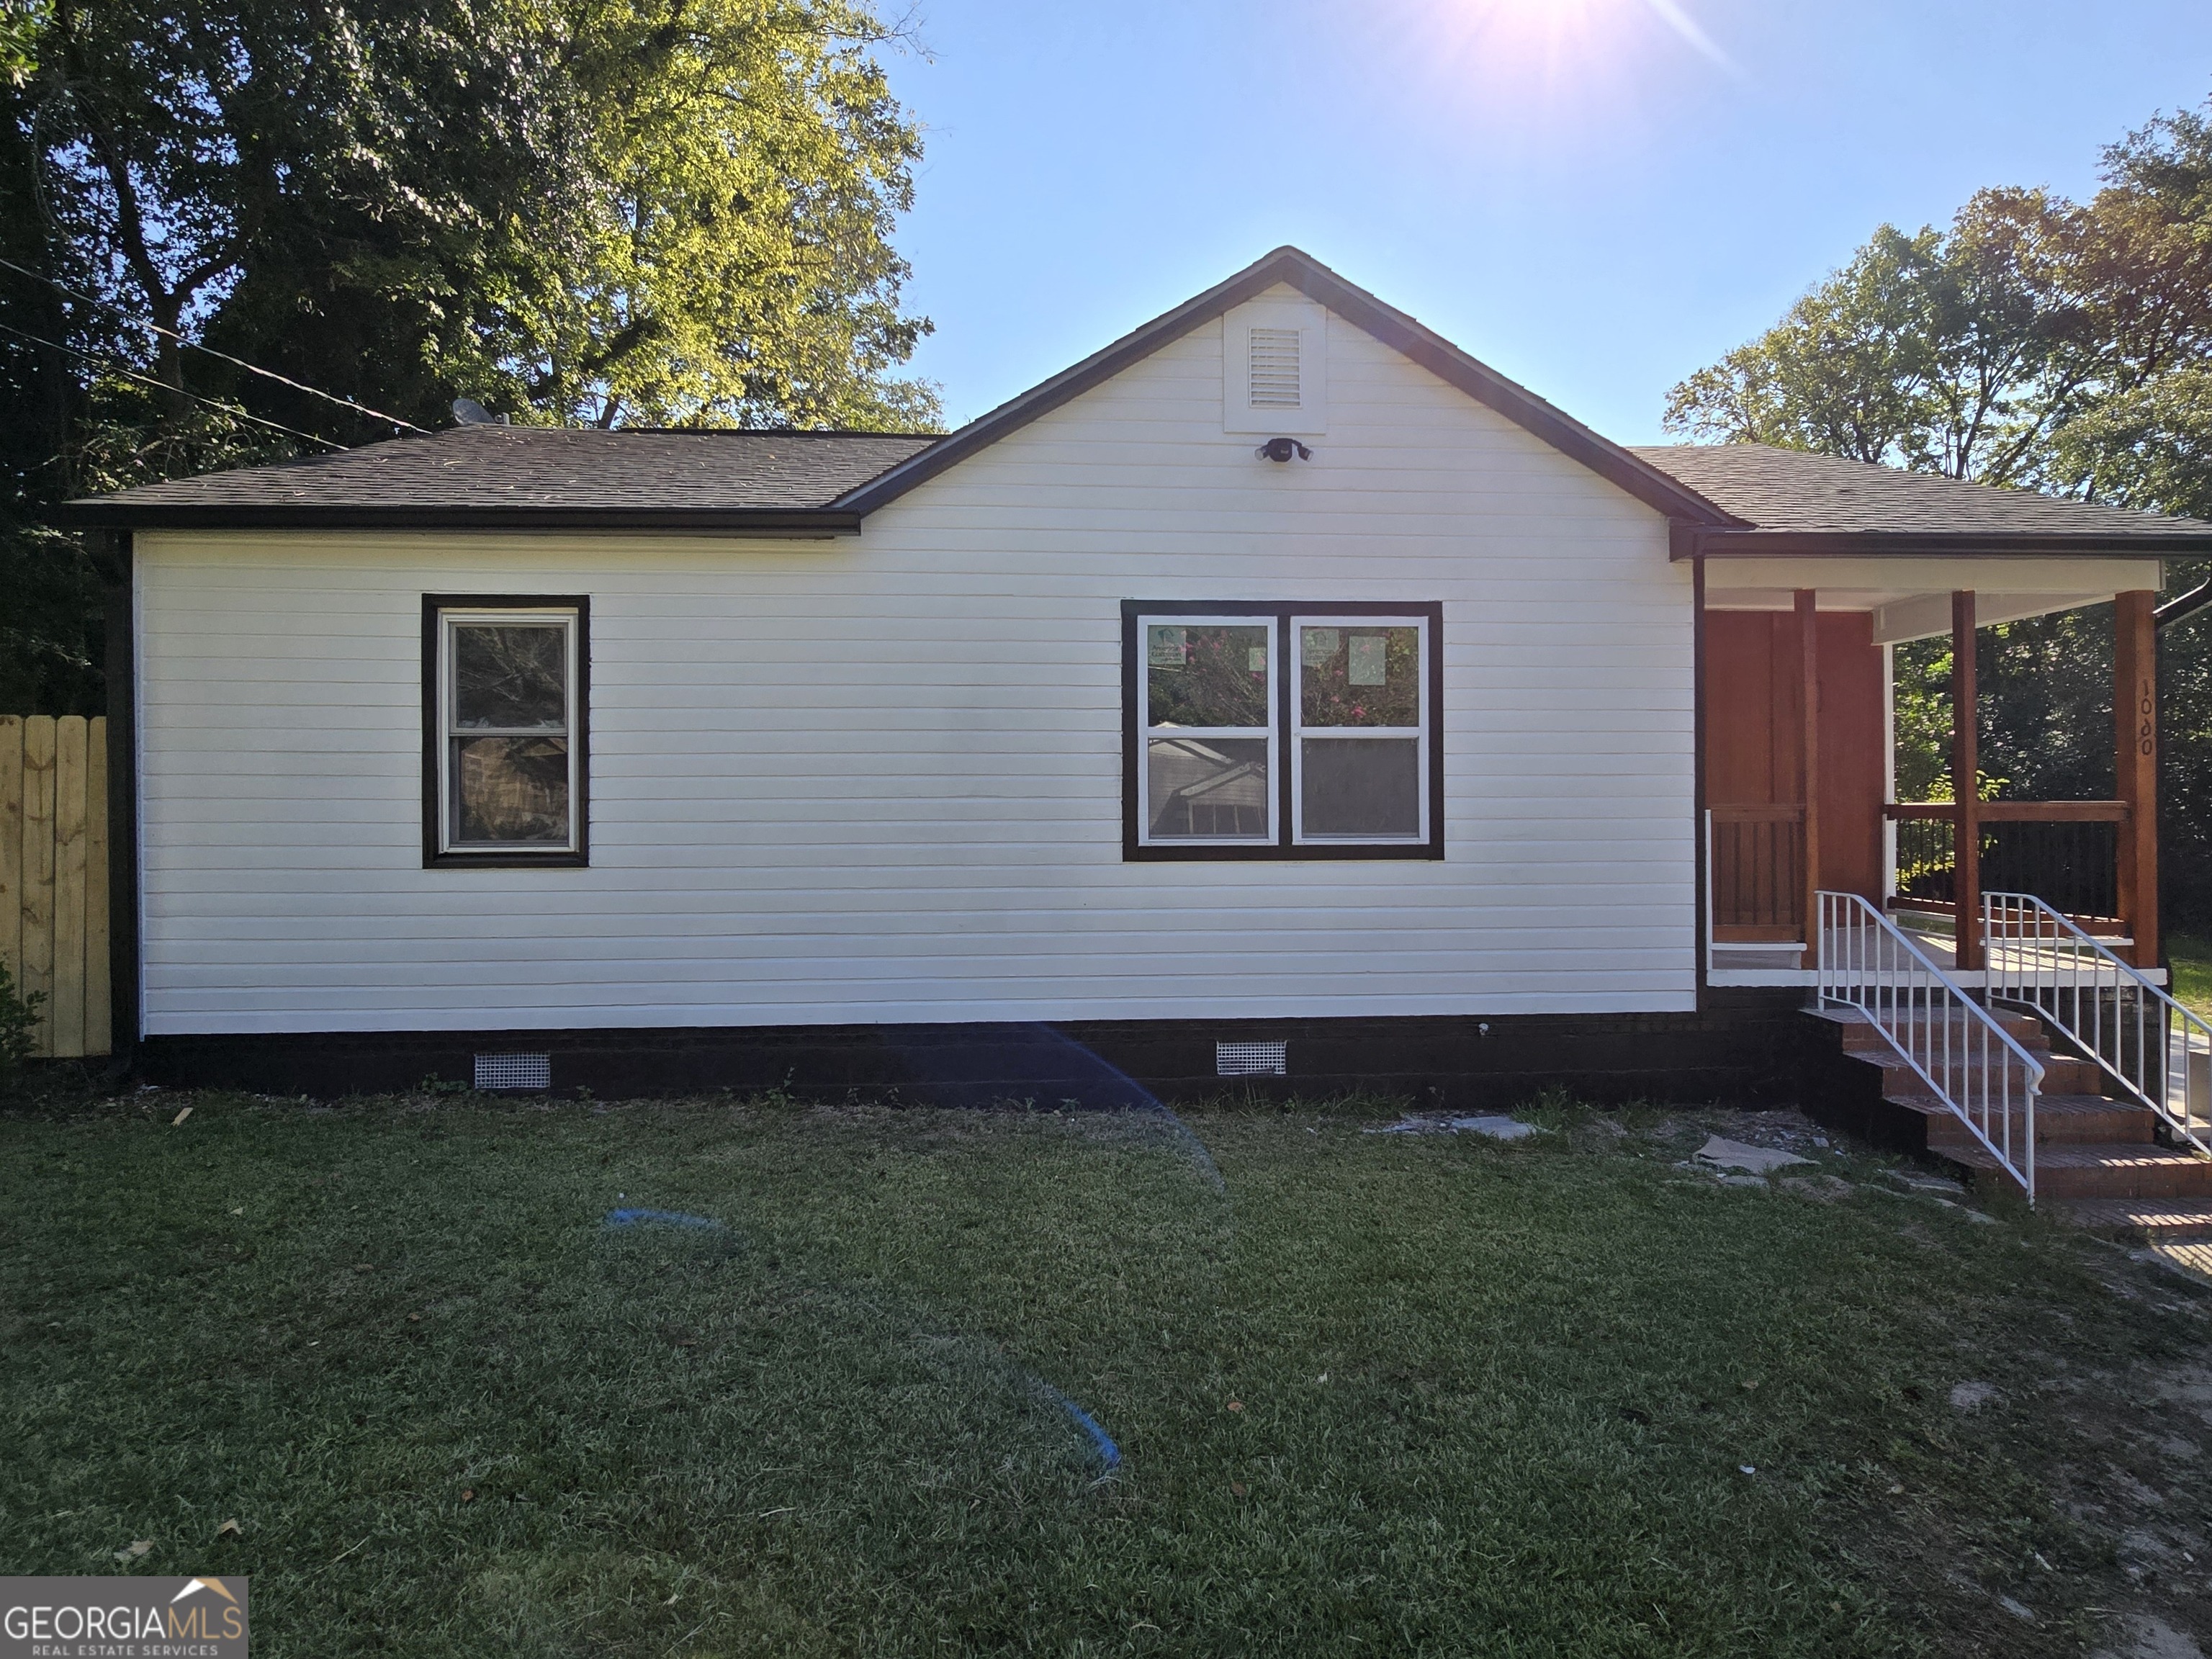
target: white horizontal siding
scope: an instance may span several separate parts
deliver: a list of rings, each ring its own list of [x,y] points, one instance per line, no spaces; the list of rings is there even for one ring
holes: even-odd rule
[[[1329,330],[1332,429],[1309,465],[1271,465],[1219,426],[1219,331],[1205,328],[874,514],[859,539],[783,544],[705,538],[387,534],[156,534],[140,538],[144,1004],[149,1033],[1664,1010],[1692,1004],[1691,625],[1686,574],[1668,565],[1660,518],[1348,325]],[[1128,865],[1121,859],[1120,603],[1123,599],[1442,601],[1447,860]],[[535,872],[420,868],[421,595],[500,592],[592,595],[592,868]]]

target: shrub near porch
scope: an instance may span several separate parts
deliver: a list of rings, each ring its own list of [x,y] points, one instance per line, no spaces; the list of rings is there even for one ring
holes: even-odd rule
[[[2185,1625],[2204,1553],[2198,1407],[2160,1398],[2206,1373],[2204,1294],[2094,1242],[2008,1212],[1994,1224],[1887,1182],[1874,1160],[1814,1152],[1831,1179],[1750,1189],[1680,1165],[1723,1115],[1536,1112],[1553,1132],[1520,1143],[1363,1133],[1385,1121],[1364,1107],[1192,1114],[1225,1193],[1162,1120],[702,1103],[630,1107],[385,1101],[347,1107],[155,1095],[0,1122],[0,1288],[10,1364],[0,1379],[0,1553],[13,1572],[107,1572],[133,1539],[154,1541],[136,1571],[250,1572],[258,1640],[276,1654],[868,1654],[1020,1649],[1077,1653],[2050,1654],[2081,1652],[2106,1609],[2145,1607]],[[723,1224],[606,1226],[616,1208],[656,1208]],[[1093,1417],[1122,1454],[1112,1471],[1058,1393]]]

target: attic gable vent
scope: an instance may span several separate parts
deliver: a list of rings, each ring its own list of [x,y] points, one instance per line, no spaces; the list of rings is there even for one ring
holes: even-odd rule
[[[1301,407],[1301,332],[1294,328],[1254,326],[1249,330],[1249,403],[1255,409],[1297,409]]]
[[[1224,434],[1317,436],[1328,431],[1328,314],[1323,307],[1300,296],[1279,293],[1267,295],[1229,310],[1221,322],[1222,410]]]

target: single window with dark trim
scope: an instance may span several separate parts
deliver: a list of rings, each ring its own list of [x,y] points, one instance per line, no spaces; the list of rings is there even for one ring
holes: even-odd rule
[[[426,596],[424,602],[424,857],[426,865],[581,865],[586,860],[588,600],[580,597]]]
[[[1127,602],[1124,610],[1125,855],[1136,860],[1269,858],[1442,858],[1441,684],[1436,666],[1441,627],[1440,605]]]

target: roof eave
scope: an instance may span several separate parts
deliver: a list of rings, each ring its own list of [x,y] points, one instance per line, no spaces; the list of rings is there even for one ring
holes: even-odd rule
[[[58,517],[72,527],[142,531],[276,529],[448,531],[452,530],[636,531],[809,538],[859,535],[861,514],[842,508],[770,509],[592,507],[487,505],[474,507],[377,504],[160,504],[112,497],[82,499],[64,504]]]
[[[1182,336],[1279,283],[1285,283],[1677,523],[1717,528],[1748,528],[1748,523],[1483,364],[1410,317],[1353,285],[1295,248],[1283,248],[1158,318],[846,494],[832,504],[866,514],[1107,380]]]
[[[2212,532],[2150,530],[2133,534],[2120,533],[1849,532],[1845,532],[1700,529],[1674,540],[1670,558],[1783,556],[1798,557],[1935,556],[1966,558],[2037,556],[2096,557],[2139,559],[2212,554]]]

